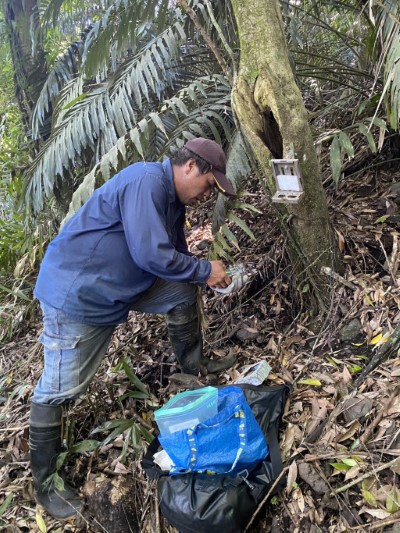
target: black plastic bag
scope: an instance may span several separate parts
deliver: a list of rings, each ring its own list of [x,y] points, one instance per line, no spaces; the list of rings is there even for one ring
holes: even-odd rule
[[[251,472],[244,471],[233,477],[223,474],[211,475],[201,474],[187,474],[170,476],[153,463],[153,455],[159,448],[158,438],[152,442],[142,462],[142,466],[149,478],[158,480],[159,505],[162,515],[176,528],[182,533],[239,533],[244,530],[256,509],[281,473],[283,468],[279,446],[278,433],[286,399],[290,390],[287,385],[269,387],[246,385],[240,385],[253,412],[266,437],[270,452],[269,458],[259,463]],[[286,480],[280,479],[270,496],[282,490]]]

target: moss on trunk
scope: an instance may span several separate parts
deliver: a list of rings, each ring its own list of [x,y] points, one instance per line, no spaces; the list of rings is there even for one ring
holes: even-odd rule
[[[321,174],[304,103],[291,68],[280,7],[278,0],[232,0],[240,39],[241,58],[239,72],[234,84],[232,95],[234,109],[243,131],[254,151],[264,175],[263,183],[272,195],[276,191],[272,174],[271,159],[298,159],[302,173],[304,194],[298,205],[276,204],[282,229],[288,236],[290,257],[299,290],[303,292],[307,283],[310,288],[311,300],[320,304],[329,297],[329,283],[320,273],[321,266],[327,266],[340,271],[338,252],[329,218],[326,196],[322,185]]]

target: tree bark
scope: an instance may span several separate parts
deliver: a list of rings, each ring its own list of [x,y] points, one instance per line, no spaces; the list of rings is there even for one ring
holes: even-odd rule
[[[111,533],[139,533],[137,486],[131,476],[120,476],[112,480],[106,480],[97,485],[93,482],[88,482],[84,488],[84,492],[87,499],[88,512],[94,517],[93,524],[95,530]]]
[[[38,27],[38,9],[37,0],[6,0],[5,5],[5,20],[8,30],[11,53],[14,69],[14,73],[15,91],[17,99],[26,127],[29,128],[33,109],[47,76],[47,65],[44,52],[40,42],[38,42],[34,51],[32,49],[31,29]]]
[[[299,204],[276,204],[282,229],[288,238],[289,252],[299,294],[311,296],[311,302],[324,305],[330,293],[329,280],[321,274],[321,267],[326,266],[340,271],[340,260],[329,217],[326,197],[322,184],[320,169],[303,100],[291,68],[279,0],[232,0],[240,41],[241,52],[239,73],[235,80],[232,96],[233,106],[243,132],[254,152],[263,173],[262,183],[272,195],[276,189],[272,173],[271,159],[299,159],[304,193]]]

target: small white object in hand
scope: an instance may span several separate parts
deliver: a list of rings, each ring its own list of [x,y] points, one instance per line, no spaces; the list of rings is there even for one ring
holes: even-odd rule
[[[237,264],[230,268],[226,273],[231,276],[232,282],[228,287],[224,288],[213,288],[216,292],[224,294],[230,294],[238,291],[246,284],[249,279],[249,275],[247,273],[243,264]]]

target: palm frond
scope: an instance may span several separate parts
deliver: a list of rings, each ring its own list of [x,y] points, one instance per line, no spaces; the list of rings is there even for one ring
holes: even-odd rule
[[[256,163],[251,149],[247,144],[245,139],[239,130],[236,130],[229,144],[229,149],[227,153],[227,176],[235,185],[237,192],[243,188],[251,170],[255,168]],[[224,222],[231,211],[236,208],[238,200],[233,202],[219,193],[214,209],[212,230],[214,234],[216,233]]]
[[[91,28],[82,34],[83,39],[75,42],[69,47],[63,57],[59,59],[50,74],[36,104],[32,121],[32,133],[34,140],[40,136],[40,127],[43,123],[46,115],[49,111],[54,100],[66,83],[77,74],[80,64],[85,64],[85,76],[98,75],[102,80],[106,78],[109,65],[114,72],[118,65],[118,60],[122,55],[126,57],[129,49],[131,55],[137,40],[137,36],[148,33],[137,27],[144,24],[143,16],[154,18],[154,11],[157,7],[161,20],[161,14],[165,9],[165,0],[159,5],[159,1],[134,3],[118,0],[107,6],[105,1],[102,6],[97,6],[97,9],[107,8],[101,19],[93,23]],[[74,12],[74,19],[80,13],[84,20],[83,27],[91,22],[90,14],[85,6],[78,7],[75,0],[50,0],[41,4],[42,24],[51,23],[55,26],[60,18],[61,8],[68,13],[70,11]]]
[[[128,51],[135,53],[143,46],[143,35],[147,41],[152,27],[157,30],[152,33],[160,33],[165,30],[164,17],[165,11],[168,6],[168,0],[144,0],[133,2],[115,0],[107,9],[101,19],[96,21],[88,33],[83,53],[83,60],[84,70],[87,77],[96,76],[99,72],[111,69],[111,73],[116,70],[121,59],[125,59]]]
[[[224,77],[217,76],[196,81],[180,91],[177,95],[162,103],[159,113],[151,112],[115,143],[86,177],[73,195],[68,214],[63,223],[78,210],[90,196],[98,185],[108,180],[114,172],[120,168],[123,164],[130,163],[143,159],[160,160],[170,152],[181,147],[186,140],[199,135],[212,137],[220,143],[222,134],[226,138],[230,138],[233,126],[229,104],[230,94],[230,87]],[[155,146],[159,147],[158,154],[154,151]]]
[[[377,66],[378,74],[383,66],[384,86],[379,103],[385,102],[387,112],[391,127],[395,130],[399,132],[400,120],[400,106],[399,102],[400,98],[400,9],[398,3],[390,0],[378,4],[378,11],[376,23],[377,27],[377,38],[382,42],[382,51],[380,59]]]
[[[239,59],[235,55],[232,50],[239,50],[239,45],[238,34],[236,30],[236,26],[235,17],[232,8],[231,2],[226,2],[222,0],[192,0],[190,3],[206,30],[212,41],[217,44],[220,50],[224,55],[227,62],[235,62]],[[187,26],[185,30],[188,34],[194,30],[193,24],[187,19]],[[235,65],[231,65],[232,70],[235,71]],[[192,38],[196,40],[195,34],[192,34]]]
[[[35,105],[32,118],[32,135],[33,139],[38,139],[40,135],[40,128],[51,108],[55,99],[66,84],[77,75],[81,59],[83,48],[83,41],[77,41],[70,46],[64,56],[58,60],[48,76]]]
[[[41,24],[43,31],[51,27],[57,27],[64,34],[75,34],[77,26],[80,31],[91,24],[93,17],[97,17],[99,12],[104,11],[110,3],[110,0],[99,0],[95,3],[89,2],[83,2],[80,0],[40,0],[39,12],[40,11]]]
[[[104,154],[111,150],[118,138],[134,127],[144,113],[158,101],[163,99],[167,90],[173,89],[176,75],[173,66],[179,64],[180,55],[179,42],[184,35],[179,21],[154,39],[144,50],[123,64],[116,73],[105,82],[97,85],[83,93],[77,94],[82,87],[81,77],[69,83],[60,96],[63,105],[56,104],[55,128],[52,134],[38,155],[27,173],[26,190],[28,200],[30,199],[35,210],[40,210],[43,203],[42,189],[47,196],[51,194],[57,177],[66,174],[71,171],[84,151],[88,148],[95,151],[95,160],[100,161]],[[72,102],[66,99],[73,96]]]

